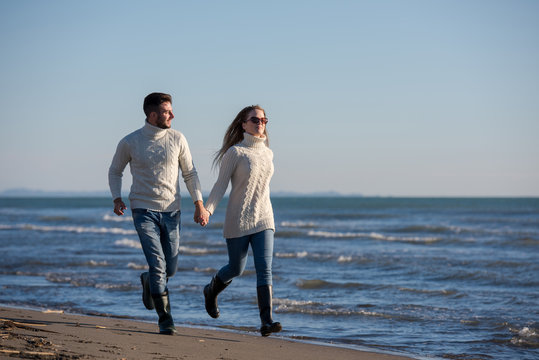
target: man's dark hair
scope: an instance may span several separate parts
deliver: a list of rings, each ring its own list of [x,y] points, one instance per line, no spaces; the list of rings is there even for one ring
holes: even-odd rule
[[[148,118],[151,112],[158,112],[159,105],[165,102],[169,102],[172,103],[172,99],[171,95],[163,93],[159,93],[155,92],[150,94],[145,97],[143,105],[143,109],[146,116]]]

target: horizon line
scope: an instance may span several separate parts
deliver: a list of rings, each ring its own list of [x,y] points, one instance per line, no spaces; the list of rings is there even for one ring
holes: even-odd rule
[[[281,190],[271,191],[272,197],[357,197],[400,198],[539,198],[539,195],[405,195],[383,194],[365,194],[357,192],[352,193],[341,192],[329,190],[314,191],[308,192]],[[53,197],[101,197],[106,198],[110,197],[110,192],[106,190],[68,191],[46,190],[19,188],[0,190],[0,198],[25,198],[38,197],[42,198]],[[191,195],[186,191],[180,191],[180,197],[188,197]],[[203,196],[207,197],[210,191],[202,191]],[[128,192],[122,192],[122,197],[128,198]],[[228,192],[225,196],[228,197]]]

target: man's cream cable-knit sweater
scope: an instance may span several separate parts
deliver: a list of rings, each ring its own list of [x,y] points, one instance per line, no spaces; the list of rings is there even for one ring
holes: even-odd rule
[[[196,169],[193,163],[188,144],[182,133],[172,129],[161,129],[146,122],[144,126],[123,138],[119,143],[109,169],[109,186],[113,199],[120,197],[123,171],[129,162],[133,180],[129,197],[131,209],[139,208],[165,212],[180,210],[179,169],[193,201],[202,200],[201,188]]]
[[[273,152],[267,147],[265,138],[259,138],[244,132],[244,140],[238,144],[228,149],[222,159],[219,175],[206,203],[207,210],[213,214],[218,204],[224,195],[230,181],[232,185],[225,216],[224,233],[224,238],[234,238],[252,234],[269,229],[275,230],[272,205],[271,206],[269,184],[274,171],[273,162]]]

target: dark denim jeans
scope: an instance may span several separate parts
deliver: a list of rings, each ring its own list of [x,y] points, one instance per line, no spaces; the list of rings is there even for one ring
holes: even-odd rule
[[[150,292],[153,294],[161,294],[166,291],[168,278],[174,275],[177,270],[179,252],[180,230],[180,211],[168,212],[160,212],[143,209],[133,209],[132,213],[134,224],[140,240],[149,268],[149,278]]]
[[[272,265],[274,238],[274,230],[265,230],[257,233],[237,238],[226,239],[229,258],[229,263],[220,269],[217,275],[225,283],[242,274],[245,268],[248,254],[248,248],[250,243],[253,253],[254,261],[257,277],[257,286],[272,285]]]

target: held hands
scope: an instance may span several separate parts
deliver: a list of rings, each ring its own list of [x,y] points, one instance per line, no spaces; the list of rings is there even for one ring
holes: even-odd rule
[[[210,215],[208,211],[204,208],[203,203],[202,201],[195,201],[195,206],[194,221],[204,227],[205,226],[209,223],[209,217]]]
[[[126,206],[124,202],[123,202],[121,198],[118,198],[114,199],[114,213],[119,216],[125,215],[124,214],[124,210],[126,210]]]

